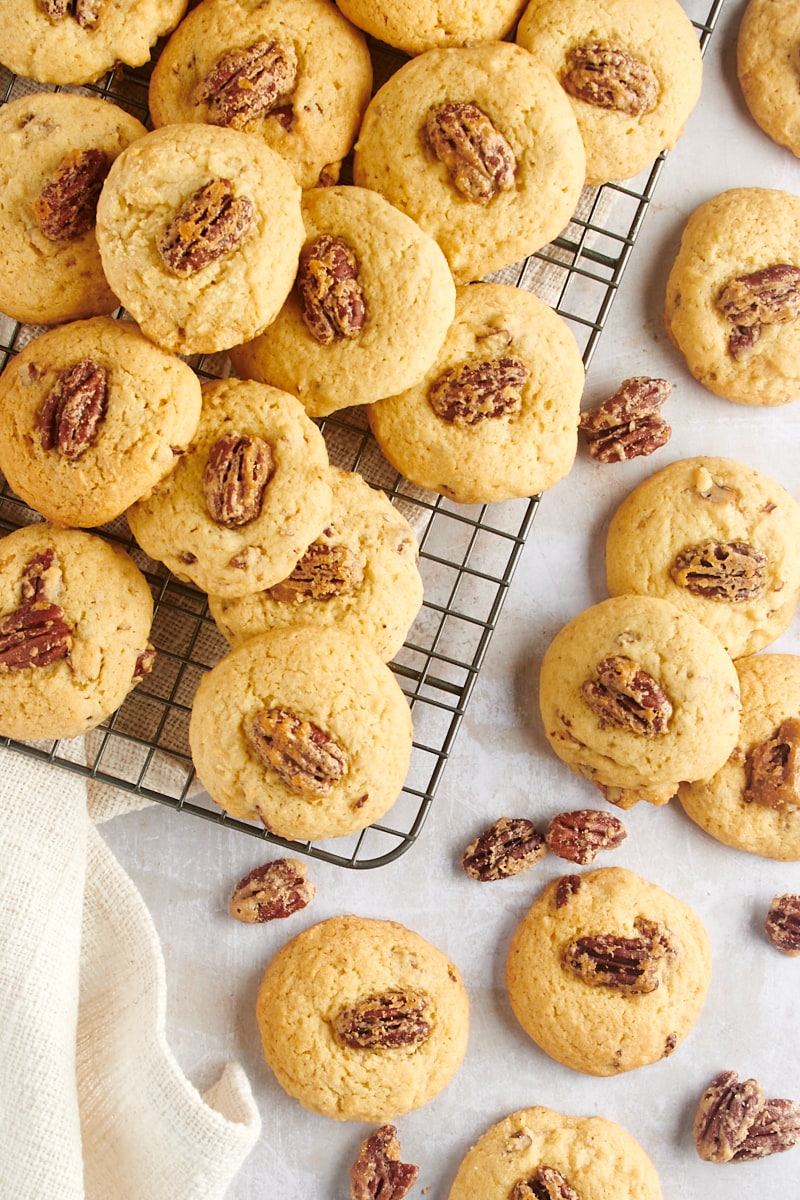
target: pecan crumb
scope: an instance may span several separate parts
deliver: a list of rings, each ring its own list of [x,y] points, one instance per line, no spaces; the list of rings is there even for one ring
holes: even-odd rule
[[[615,463],[651,454],[665,444],[671,436],[671,428],[662,418],[661,409],[671,393],[672,385],[668,380],[645,377],[633,377],[623,381],[618,390],[604,402],[581,413],[578,429],[586,435],[588,453],[600,463]]]
[[[461,865],[466,874],[479,881],[491,881],[509,877],[528,869],[543,858],[547,849],[544,837],[538,833],[530,820],[523,818],[500,817],[467,846],[461,858]]]
[[[419,1173],[418,1166],[400,1162],[400,1148],[396,1127],[389,1123],[377,1129],[369,1138],[362,1142],[358,1157],[350,1170],[351,1188],[351,1200],[402,1200],[416,1181]]]
[[[564,907],[568,902],[571,897],[577,893],[581,885],[581,876],[577,874],[569,874],[561,877],[556,884],[555,893],[555,907],[558,909]]]
[[[796,811],[800,805],[800,719],[792,717],[783,721],[772,737],[752,747],[746,755],[746,768],[747,784],[742,796],[743,803],[754,803],[781,811]]]
[[[627,832],[621,820],[615,816],[599,810],[576,810],[559,814],[550,821],[546,834],[546,844],[550,851],[560,857],[580,865],[592,864],[600,850],[616,849],[627,836]]]
[[[800,955],[800,894],[784,894],[773,898],[765,923],[766,934],[771,944],[787,956],[794,957]]]
[[[315,895],[315,886],[306,877],[306,866],[298,860],[291,858],[281,858],[257,867],[252,870],[236,884],[229,902],[230,915],[241,922],[255,924],[284,918],[306,907]]]

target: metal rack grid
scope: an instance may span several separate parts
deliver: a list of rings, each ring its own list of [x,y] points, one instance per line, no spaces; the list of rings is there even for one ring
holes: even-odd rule
[[[124,545],[148,578],[156,602],[152,638],[158,652],[154,672],[140,683],[115,714],[83,739],[44,742],[0,741],[14,751],[275,844],[280,847],[354,869],[373,868],[394,860],[415,842],[425,822],[538,507],[539,497],[480,506],[463,506],[415,487],[394,472],[378,452],[361,409],[345,409],[319,422],[337,465],[360,472],[370,484],[384,489],[408,517],[418,534],[425,598],[419,616],[391,666],[413,709],[414,739],[410,769],[401,796],[383,820],[354,835],[325,842],[289,842],[256,825],[229,817],[211,801],[196,779],[188,747],[188,725],[193,696],[203,673],[222,657],[228,647],[208,613],[205,594],[181,582],[144,555],[132,539],[123,517],[98,532]],[[629,182],[584,191],[577,213],[561,236],[537,254],[490,277],[538,293],[569,323],[588,368],[665,161],[662,154],[647,172]],[[106,97],[146,121],[147,70],[113,72],[97,85],[63,90]],[[0,316],[0,367],[40,331]],[[5,532],[39,519],[5,485],[0,494],[0,531]],[[689,0],[685,3],[704,52],[725,0],[695,4],[705,15],[696,17]],[[15,97],[22,82],[0,68],[0,104]],[[221,374],[217,357],[189,360],[203,378]]]

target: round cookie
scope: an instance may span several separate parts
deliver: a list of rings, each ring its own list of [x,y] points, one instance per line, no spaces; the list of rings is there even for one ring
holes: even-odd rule
[[[152,668],[154,653],[149,641],[154,606],[148,582],[128,555],[119,547],[85,531],[59,529],[41,521],[18,529],[0,539],[0,736],[26,740],[72,738],[91,730],[118,708],[142,676]]]
[[[418,565],[418,543],[411,525],[383,491],[370,487],[360,475],[331,467],[332,503],[330,518],[321,535],[312,543],[290,575],[272,588],[231,600],[209,595],[209,610],[221,632],[233,647],[259,632],[305,623],[340,628],[357,634],[370,643],[385,662],[398,652],[423,602],[423,584]]]
[[[667,334],[683,355],[693,376],[709,390],[736,403],[757,406],[789,404],[800,396],[800,306],[796,301],[800,286],[800,196],[780,190],[753,187],[729,189],[699,206],[689,218],[667,281],[664,316]]]
[[[161,53],[152,74],[149,90],[150,115],[156,127],[181,122],[203,122],[240,129],[258,136],[290,163],[300,184],[305,188],[337,180],[342,160],[351,149],[372,90],[372,63],[365,39],[328,0],[218,0],[203,0],[178,26]]]
[[[796,61],[797,46],[800,41],[800,14],[793,0],[750,0],[741,19],[737,42],[737,73],[743,96],[753,119],[774,142],[791,150],[796,156],[800,156],[800,94]]]
[[[732,658],[754,653],[777,639],[790,626],[800,595],[800,506],[781,485],[745,464],[719,457],[700,456],[674,462],[649,476],[626,497],[611,519],[606,539],[606,574],[610,595],[638,593],[663,598],[712,628]]]
[[[195,434],[201,410],[201,387],[198,377],[183,360],[154,346],[131,321],[97,317],[60,326],[33,339],[7,365],[0,376],[0,469],[15,492],[33,509],[57,524],[85,527],[99,526],[122,514],[133,502],[148,494],[174,467]]]
[[[628,179],[650,165],[661,152],[674,146],[699,98],[702,79],[702,60],[698,36],[683,6],[676,0],[574,0],[565,6],[562,0],[530,0],[517,28],[517,42],[542,59],[556,74],[572,103],[586,150],[586,183],[593,185]]]
[[[134,67],[147,63],[156,41],[176,26],[187,8],[187,0],[79,0],[67,4],[60,0],[4,0],[3,19],[0,23],[0,63],[16,74],[51,84],[81,84],[91,82],[121,63]]]
[[[112,164],[98,203],[96,232],[103,268],[112,288],[147,336],[164,348],[181,354],[214,353],[257,335],[278,313],[294,281],[303,234],[299,187],[288,164],[262,141],[241,131],[202,124],[182,124],[156,129],[127,148]]]
[[[553,751],[576,772],[598,784],[622,789],[654,789],[712,775],[725,761],[736,743],[739,727],[739,688],[735,667],[716,635],[699,621],[661,598],[628,595],[607,599],[582,611],[558,632],[546,650],[540,671],[539,698],[545,733]]]
[[[541,1106],[534,1106],[511,1114],[485,1131],[461,1161],[447,1200],[506,1200],[517,1195],[516,1186],[528,1184],[531,1196],[613,1197],[617,1200],[661,1200],[661,1189],[655,1168],[638,1142],[618,1124],[599,1116],[583,1118],[565,1115]]]
[[[273,835],[294,840],[333,838],[359,831],[388,812],[401,792],[409,766],[412,741],[412,725],[408,702],[390,669],[363,638],[332,628],[300,626],[254,636],[220,660],[202,679],[193,704],[189,733],[192,756],[200,779],[216,803],[234,817],[262,822]]]
[[[436,241],[378,193],[353,186],[315,188],[303,193],[302,209],[306,232],[297,281],[277,317],[260,336],[230,352],[237,373],[289,390],[301,400],[311,416],[320,417],[347,406],[367,404],[417,383],[441,347],[455,310],[455,286],[446,260]],[[343,302],[363,316],[363,323],[342,319],[335,307]],[[345,255],[351,260],[344,280],[335,284],[330,280]]]
[[[678,799],[689,817],[712,837],[728,846],[779,861],[800,861],[800,796],[797,773],[797,757],[800,740],[800,657],[784,654],[766,654],[744,658],[736,662],[741,691],[742,713],[739,740],[727,761],[713,777],[678,787]]]
[[[458,46],[506,38],[511,33],[518,18],[525,6],[525,0],[494,0],[490,5],[481,0],[440,0],[434,5],[421,4],[408,0],[338,0],[339,8],[354,24],[382,42],[409,55],[416,55],[430,49]]]
[[[554,880],[540,894],[513,933],[506,962],[506,984],[512,1009],[524,1030],[543,1051],[570,1069],[596,1076],[611,1076],[647,1065],[670,1055],[692,1030],[700,1014],[711,978],[710,940],[700,919],[689,906],[652,883],[623,868],[603,868]]]
[[[321,533],[330,515],[331,495],[327,451],[323,436],[293,396],[255,382],[226,379],[209,381],[203,386],[201,416],[192,446],[158,487],[127,511],[131,532],[147,554],[166,565],[177,578],[188,579],[203,591],[227,597],[239,596],[275,585],[287,577],[311,542]]]
[[[429,51],[405,63],[378,91],[367,108],[355,149],[353,167],[354,183],[380,192],[439,242],[458,284],[470,282],[532,254],[562,232],[572,216],[584,182],[585,154],[574,113],[552,70],[521,47],[502,41]],[[464,168],[470,156],[479,159],[474,167]],[[474,151],[475,144],[483,147],[484,157]]]
[[[368,419],[377,443],[392,465],[412,482],[463,503],[479,503],[531,496],[552,486],[568,474],[576,454],[580,403],[584,382],[584,369],[576,339],[562,317],[532,293],[504,284],[476,283],[457,288],[456,315],[437,358],[418,385],[368,407]]]
[[[4,248],[4,268],[0,276],[0,311],[23,323],[50,324],[108,313],[120,305],[105,279],[95,235],[96,200],[111,163],[127,145],[147,133],[143,124],[122,109],[106,101],[64,93],[34,93],[9,102],[0,109],[0,239]]]
[[[464,1056],[468,1039],[469,1009],[467,994],[458,969],[440,950],[417,933],[394,921],[344,915],[330,918],[294,937],[270,960],[258,992],[256,1014],[266,1060],[282,1087],[306,1108],[334,1119],[382,1123],[420,1107],[435,1097],[453,1078]],[[365,1012],[357,1034],[352,1030],[359,1013]]]

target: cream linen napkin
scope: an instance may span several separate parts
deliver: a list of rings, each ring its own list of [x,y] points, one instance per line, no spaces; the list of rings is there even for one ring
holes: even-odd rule
[[[165,977],[160,942],[143,900],[98,833],[95,822],[132,806],[122,793],[105,788],[89,807],[85,779],[4,749],[0,752],[0,1198],[17,1200],[220,1200],[260,1133],[260,1118],[245,1075],[239,1064],[229,1063],[217,1083],[202,1097],[183,1074],[165,1040]]]

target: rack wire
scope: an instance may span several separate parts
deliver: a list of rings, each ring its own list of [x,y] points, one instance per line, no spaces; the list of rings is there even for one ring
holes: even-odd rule
[[[101,727],[82,739],[32,742],[0,739],[0,745],[68,771],[303,854],[353,869],[375,868],[399,857],[417,840],[435,796],[541,497],[468,507],[416,488],[391,469],[375,447],[362,409],[344,409],[318,422],[327,440],[335,444],[337,465],[359,472],[403,509],[418,533],[425,598],[419,616],[391,667],[410,703],[415,728],[411,764],[402,794],[383,820],[354,835],[325,842],[293,842],[277,838],[259,825],[230,817],[213,803],[197,781],[188,747],[188,725],[193,697],[202,676],[229,648],[209,615],[206,596],[145,556],[133,540],[123,517],[97,532],[123,545],[146,575],[155,599],[152,640],[158,651],[155,668]],[[667,157],[663,153],[647,171],[628,183],[585,189],[574,217],[560,237],[532,257],[489,277],[540,294],[571,326],[588,369]],[[108,98],[147,123],[148,69],[114,71],[94,86],[56,89]],[[0,367],[42,330],[0,316]],[[704,54],[724,1],[685,0]],[[40,519],[4,485],[0,494],[0,531],[6,532]],[[0,68],[0,105],[32,86]],[[189,360],[202,378],[221,374],[217,357]]]

